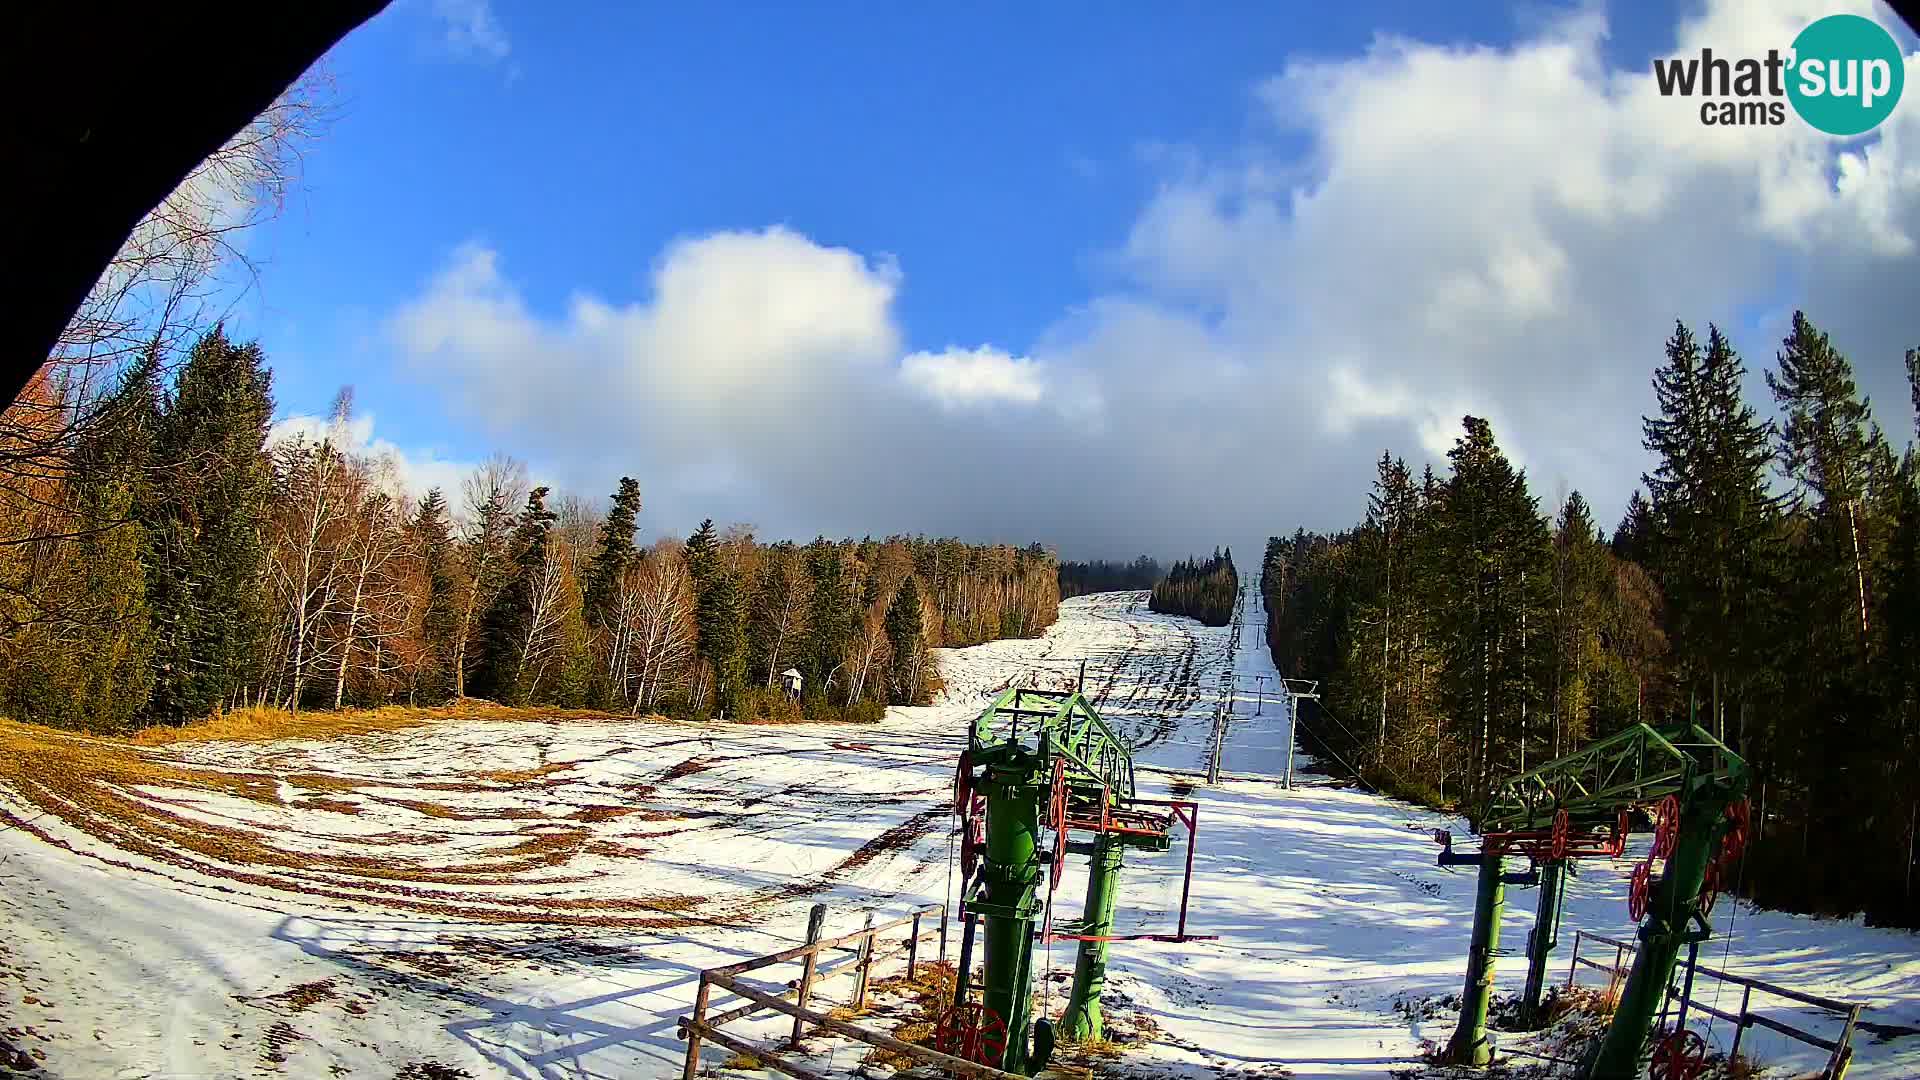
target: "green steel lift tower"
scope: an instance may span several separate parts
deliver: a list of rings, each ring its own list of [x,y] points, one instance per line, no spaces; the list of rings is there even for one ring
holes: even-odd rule
[[[1031,1018],[1032,951],[1035,938],[1080,942],[1072,989],[1059,1034],[1070,1039],[1098,1038],[1103,1028],[1099,1002],[1112,933],[1117,884],[1125,850],[1167,851],[1174,820],[1188,825],[1187,881],[1190,885],[1196,806],[1190,802],[1142,799],[1135,790],[1131,747],[1108,727],[1081,694],[1014,688],[1004,691],[972,724],[956,777],[956,808],[961,817],[962,939],[955,1002],[941,1036],[949,1051],[1009,1071],[1031,1074],[1044,1066],[1055,1036],[1050,1020]],[[1051,901],[1070,849],[1091,854],[1091,866],[1083,917],[1076,926],[1053,922]],[[979,1003],[971,1002],[969,982],[976,925],[984,928],[984,969]],[[1185,941],[1185,891],[1176,935],[1130,935]],[[1050,834],[1051,848],[1043,847],[1043,831]]]
[[[1480,852],[1455,853],[1450,835],[1439,833],[1441,865],[1477,865],[1479,884],[1461,1015],[1446,1056],[1456,1064],[1484,1065],[1492,1058],[1486,1027],[1506,884],[1539,884],[1536,924],[1527,949],[1529,969],[1521,1006],[1524,1017],[1538,1022],[1548,954],[1555,943],[1567,860],[1622,855],[1633,815],[1646,814],[1656,826],[1652,854],[1633,872],[1629,905],[1642,943],[1606,1034],[1586,1068],[1588,1080],[1634,1080],[1647,1058],[1654,1023],[1682,946],[1704,940],[1713,932],[1706,918],[1729,866],[1740,854],[1746,839],[1748,770],[1744,761],[1696,723],[1666,732],[1639,724],[1496,785],[1479,817]],[[1683,1059],[1687,1035],[1678,1031],[1662,1035],[1662,1057]],[[1522,854],[1534,864],[1526,875],[1507,875],[1504,860]]]

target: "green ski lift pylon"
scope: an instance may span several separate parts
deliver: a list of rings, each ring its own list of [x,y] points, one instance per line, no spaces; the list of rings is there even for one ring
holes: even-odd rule
[[[956,805],[963,817],[962,968],[955,993],[955,1013],[974,1015],[972,1045],[982,1049],[986,1065],[1029,1074],[1043,1067],[1052,1032],[1041,1030],[1030,1055],[1032,947],[1036,937],[1080,942],[1072,992],[1063,1019],[1069,1038],[1098,1038],[1102,1030],[1098,996],[1102,987],[1123,852],[1127,848],[1167,851],[1174,820],[1188,824],[1190,879],[1192,832],[1198,812],[1192,803],[1141,799],[1135,788],[1131,747],[1107,726],[1082,694],[1010,687],[974,720],[956,777]],[[1051,906],[1071,833],[1089,834],[1094,861],[1083,917],[1076,933],[1057,933],[1050,924]],[[971,932],[975,918],[983,924],[985,943],[981,1001],[976,1015],[968,1003]],[[1136,935],[1186,941],[1184,891],[1178,935]],[[1043,828],[1054,834],[1051,850],[1040,845]]]
[[[1651,885],[1647,917],[1639,932],[1642,944],[1606,1035],[1586,1069],[1588,1080],[1632,1080],[1645,1056],[1659,1002],[1682,945],[1710,935],[1702,897],[1725,836],[1737,827],[1728,810],[1743,797],[1749,779],[1745,761],[1695,723],[1665,732],[1640,724],[1504,781],[1493,789],[1477,823],[1483,841],[1480,853],[1454,853],[1450,835],[1439,833],[1441,865],[1477,865],[1480,869],[1472,947],[1459,1024],[1446,1052],[1449,1062],[1481,1066],[1492,1058],[1485,1028],[1506,883],[1537,881],[1541,889],[1535,931],[1528,948],[1529,970],[1522,1010],[1537,1019],[1548,957],[1555,941],[1565,861],[1571,858],[1617,856],[1622,852],[1631,811],[1664,807],[1671,832],[1666,873]],[[1502,873],[1508,854],[1528,855],[1539,872],[1531,879]]]

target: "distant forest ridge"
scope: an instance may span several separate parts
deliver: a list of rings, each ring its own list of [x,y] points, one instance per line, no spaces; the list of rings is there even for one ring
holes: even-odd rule
[[[1239,578],[1229,550],[1216,549],[1211,557],[1203,561],[1191,558],[1174,564],[1163,579],[1153,587],[1149,609],[1161,613],[1189,616],[1209,626],[1223,626],[1231,622],[1239,588]]]
[[[1080,561],[1060,561],[1058,575],[1061,599],[1092,593],[1151,589],[1166,574],[1163,565],[1149,556],[1143,555],[1129,562],[1100,560]]]

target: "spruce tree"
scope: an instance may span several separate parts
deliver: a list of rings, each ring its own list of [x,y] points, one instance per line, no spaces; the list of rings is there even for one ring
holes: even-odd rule
[[[641,498],[638,482],[630,477],[622,477],[598,536],[598,544],[587,569],[583,586],[585,619],[588,627],[594,630],[604,629],[609,623],[622,577],[636,555],[634,539]]]
[[[181,723],[202,719],[218,707],[232,703],[256,667],[265,623],[263,530],[272,472],[263,447],[273,409],[270,372],[257,344],[236,345],[218,327],[198,340],[177,378],[172,396],[156,428],[154,481],[134,510],[152,540],[147,589],[155,627],[155,679],[148,712],[158,722]]]
[[[1550,713],[1553,723],[1549,752],[1555,757],[1585,741],[1593,730],[1593,715],[1605,664],[1600,641],[1605,619],[1604,606],[1612,572],[1612,559],[1593,522],[1588,504],[1577,490],[1570,493],[1559,514],[1554,533],[1553,660]]]
[[[525,670],[526,650],[535,604],[534,592],[547,563],[551,529],[557,515],[545,508],[549,489],[541,485],[529,492],[526,504],[518,517],[509,547],[513,555],[509,579],[499,591],[483,619],[482,657],[471,681],[472,693],[508,704],[524,704],[530,689]]]
[[[1444,693],[1450,712],[1468,724],[1469,795],[1478,798],[1500,771],[1522,767],[1541,701],[1540,687],[1547,675],[1547,619],[1551,574],[1547,526],[1523,478],[1500,451],[1487,420],[1470,416],[1464,419],[1465,430],[1448,454],[1453,470],[1445,485],[1444,514],[1437,539],[1447,575],[1462,590],[1455,604],[1437,615],[1437,629],[1445,662]]]
[[[695,595],[696,655],[708,666],[714,680],[713,706],[722,716],[738,716],[745,689],[746,654],[740,586],[722,558],[719,540],[711,519],[706,519],[686,543],[685,552]]]
[[[1611,546],[1617,557],[1643,564],[1649,559],[1649,547],[1654,527],[1651,507],[1641,490],[1635,489],[1630,496],[1621,520],[1612,537]]]
[[[1911,398],[1916,426],[1916,433],[1920,435],[1920,348],[1907,350],[1905,357],[1905,366],[1909,381]]]
[[[913,575],[908,575],[899,586],[886,612],[886,630],[893,657],[892,685],[894,693],[892,700],[895,704],[917,704],[922,689],[921,668],[924,657],[924,615],[922,610],[920,592]]]
[[[1408,548],[1416,511],[1412,474],[1405,462],[1383,452],[1377,464],[1377,473],[1361,532],[1363,540],[1359,573],[1369,597],[1356,613],[1353,647],[1348,651],[1356,694],[1352,711],[1372,718],[1371,764],[1382,767],[1390,741],[1390,714],[1397,712],[1391,699],[1397,686],[1405,692],[1402,678],[1409,635],[1407,608],[1412,578]]]
[[[1812,511],[1814,570],[1823,580],[1811,590],[1810,599],[1832,612],[1836,596],[1846,594],[1848,602],[1839,606],[1853,632],[1844,636],[1864,647],[1869,635],[1874,602],[1870,574],[1878,537],[1868,499],[1877,492],[1887,458],[1882,437],[1872,420],[1869,403],[1858,395],[1850,364],[1802,312],[1796,312],[1778,358],[1778,372],[1767,372],[1766,379],[1784,418],[1777,447],[1782,467]]]
[[[1826,836],[1822,851],[1813,854],[1796,880],[1815,904],[1841,890],[1875,892],[1874,853],[1883,840],[1871,822],[1911,818],[1911,800],[1891,795],[1900,779],[1894,760],[1910,747],[1906,719],[1900,716],[1881,656],[1881,592],[1901,571],[1885,562],[1904,502],[1893,457],[1854,381],[1850,363],[1802,313],[1797,312],[1767,381],[1782,414],[1778,452],[1782,471],[1793,482],[1802,530],[1794,545],[1794,570],[1785,590],[1799,628],[1789,662],[1795,674],[1779,697],[1785,713],[1798,722],[1783,740],[1777,774],[1790,779],[1805,799],[1798,813],[1802,836]]]
[[[460,571],[459,625],[455,637],[453,670],[455,699],[479,693],[471,685],[487,656],[486,618],[500,592],[502,578],[510,575],[508,564],[513,556],[514,513],[508,502],[505,487],[493,486],[480,497],[476,505],[469,505],[474,515],[458,548]]]
[[[1651,528],[1644,544],[1649,570],[1667,596],[1671,628],[1695,696],[1706,701],[1708,727],[1724,733],[1725,700],[1730,694],[1749,695],[1762,690],[1772,664],[1773,636],[1781,614],[1772,601],[1783,564],[1779,506],[1768,485],[1772,430],[1743,399],[1744,363],[1716,327],[1703,353],[1682,323],[1668,343],[1666,364],[1654,375],[1660,416],[1643,418],[1644,446],[1660,459],[1655,471],[1642,477],[1649,494]]]
[[[831,692],[829,684],[852,640],[856,618],[843,558],[838,546],[821,537],[809,546],[806,553],[806,569],[812,580],[811,608],[808,627],[809,632],[801,666],[809,690],[824,696]]]
[[[416,683],[418,696],[428,703],[437,704],[448,700],[455,691],[454,667],[460,618],[458,564],[446,502],[439,488],[434,487],[420,501],[412,525],[426,583],[426,602],[421,624],[421,640],[424,653]]]

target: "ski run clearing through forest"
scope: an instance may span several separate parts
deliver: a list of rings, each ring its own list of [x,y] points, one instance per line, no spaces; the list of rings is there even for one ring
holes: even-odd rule
[[[1310,775],[1281,790],[1289,734],[1283,706],[1239,695],[1220,786],[1198,784],[1216,704],[1231,677],[1246,690],[1272,674],[1254,582],[1244,592],[1241,633],[1147,612],[1144,592],[1070,599],[1046,636],[941,653],[942,699],[869,726],[767,728],[643,721],[459,722],[318,742],[183,744],[141,755],[158,766],[149,783],[124,770],[0,788],[0,1029],[55,1077],[677,1077],[684,1053],[674,1021],[690,1011],[698,971],[799,942],[811,902],[833,905],[828,932],[855,930],[865,907],[885,915],[948,897],[950,783],[967,722],[1009,682],[1070,686],[1084,657],[1088,691],[1105,718],[1135,740],[1145,794],[1191,791],[1202,804],[1188,929],[1218,941],[1115,944],[1107,999],[1121,1027],[1143,1032],[1113,1075],[1359,1077],[1415,1070],[1422,1040],[1446,1041],[1454,1015],[1431,1000],[1459,992],[1468,945],[1475,876],[1437,868],[1430,830],[1464,823]],[[1702,963],[1867,1005],[1851,1077],[1920,1077],[1920,1006],[1920,940],[1913,935],[1735,907],[1723,899]],[[1574,929],[1627,938],[1626,881],[1635,853],[1615,864],[1585,864],[1572,884],[1552,979],[1564,981]],[[1130,855],[1121,882],[1118,932],[1172,932],[1185,833],[1164,856]],[[1511,888],[1497,989],[1518,992],[1533,891]],[[1036,956],[1036,987],[1048,1016],[1059,1014],[1074,950],[1059,944]],[[855,1076],[865,1047],[818,1035],[806,1044],[815,1067]],[[1766,1063],[1812,1066],[1818,1056],[1757,1028],[1745,1048]],[[1058,894],[1064,916],[1075,915],[1084,884],[1077,864]],[[708,1050],[707,1067],[729,1077],[772,1074],[723,1068],[727,1053]],[[784,1025],[756,1020],[729,1027],[764,1039]],[[1723,1050],[1731,1037],[1724,1023],[1708,1033]],[[1503,1051],[1530,1045],[1496,1033]]]

